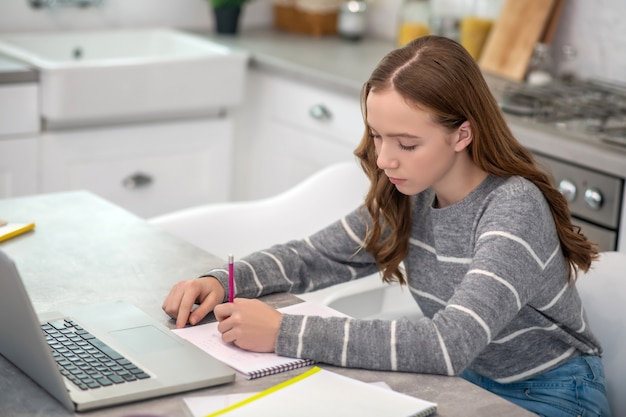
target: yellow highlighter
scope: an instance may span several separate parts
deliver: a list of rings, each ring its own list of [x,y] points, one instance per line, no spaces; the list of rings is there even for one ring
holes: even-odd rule
[[[4,225],[0,226],[0,242],[4,241],[34,229],[35,227],[35,222],[29,223],[10,223],[4,222]]]

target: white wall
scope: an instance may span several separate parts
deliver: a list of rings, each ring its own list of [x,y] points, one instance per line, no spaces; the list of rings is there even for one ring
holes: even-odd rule
[[[555,49],[564,44],[570,44],[576,47],[578,54],[577,62],[582,76],[608,79],[622,82],[626,82],[626,25],[623,20],[626,15],[626,0],[566,0],[566,4],[555,42]]]
[[[46,30],[146,26],[168,26],[192,29],[211,29],[213,25],[211,12],[206,0],[106,0],[102,9],[75,9],[37,10],[30,8],[27,0],[0,0],[0,31]],[[578,51],[577,65],[581,76],[626,82],[626,32],[623,20],[626,15],[626,0],[566,0],[554,47],[556,57],[558,62],[560,46],[571,43]],[[370,35],[391,40],[395,38],[398,11],[403,0],[372,0],[369,4],[368,22]],[[272,23],[271,0],[253,0],[245,5],[242,23],[243,27],[269,27]]]
[[[132,27],[148,27],[163,26],[190,29],[213,29],[213,20],[207,0],[104,0],[102,7],[81,9],[62,7],[51,9],[32,9],[28,0],[0,0],[0,32],[88,29]],[[271,22],[270,8],[268,0],[252,0],[244,9],[241,23],[247,27],[266,26]]]

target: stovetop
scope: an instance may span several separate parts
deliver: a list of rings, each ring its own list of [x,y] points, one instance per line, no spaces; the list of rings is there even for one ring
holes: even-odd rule
[[[626,86],[610,82],[591,80],[577,80],[568,82],[558,80],[542,85],[521,84],[509,85],[502,92],[500,104],[503,112],[529,119],[537,123],[550,125],[573,133],[584,139],[602,142],[606,144],[626,149]]]

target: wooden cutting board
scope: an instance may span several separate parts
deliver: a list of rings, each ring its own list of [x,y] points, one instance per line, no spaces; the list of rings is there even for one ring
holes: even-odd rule
[[[545,30],[542,36],[540,41],[547,44],[551,44],[556,33],[558,26],[560,16],[565,5],[565,0],[555,0],[551,15],[546,25]]]
[[[496,21],[487,39],[479,60],[479,64],[484,71],[489,72],[517,81],[523,80],[536,43],[541,40],[547,26],[551,19],[557,0],[506,0]]]

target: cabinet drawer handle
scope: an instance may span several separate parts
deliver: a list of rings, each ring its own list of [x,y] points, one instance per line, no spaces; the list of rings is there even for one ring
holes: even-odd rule
[[[122,182],[123,186],[128,189],[136,189],[143,188],[147,187],[153,183],[153,179],[150,175],[139,172],[126,177]]]
[[[332,120],[332,114],[328,108],[322,104],[319,104],[312,106],[309,111],[310,116],[314,119],[322,121]]]

